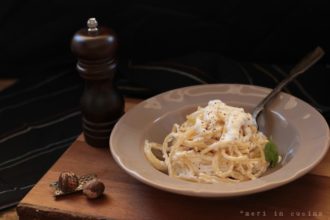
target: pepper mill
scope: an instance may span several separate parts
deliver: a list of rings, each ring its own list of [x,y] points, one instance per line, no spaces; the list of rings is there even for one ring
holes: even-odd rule
[[[94,147],[108,147],[110,134],[113,127],[117,121],[124,113],[124,100],[122,95],[120,95],[114,86],[113,81],[116,70],[116,61],[115,57],[116,51],[118,45],[116,35],[113,30],[105,27],[99,27],[95,18],[90,18],[87,23],[87,27],[80,30],[74,35],[71,44],[71,49],[78,59],[77,65],[77,69],[80,75],[85,81],[85,87],[81,98],[82,122],[83,132],[87,143]]]

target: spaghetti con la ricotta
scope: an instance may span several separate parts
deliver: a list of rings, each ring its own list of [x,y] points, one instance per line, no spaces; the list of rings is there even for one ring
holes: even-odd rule
[[[269,141],[263,133],[257,130],[255,123],[252,118],[251,114],[247,113],[241,108],[229,106],[219,100],[211,100],[206,107],[198,107],[197,110],[186,117],[187,120],[182,125],[174,124],[171,132],[165,138],[162,144],[152,142],[145,140],[144,150],[146,157],[155,168],[173,177],[195,182],[213,183],[220,182],[238,182],[255,179],[263,174],[267,169],[270,163],[266,161],[264,150],[265,144]],[[162,156],[162,158],[156,156],[157,150]]]

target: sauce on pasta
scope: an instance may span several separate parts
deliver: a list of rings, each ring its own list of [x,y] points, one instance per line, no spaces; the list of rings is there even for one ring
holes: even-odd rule
[[[251,114],[247,113],[241,108],[234,107],[227,105],[219,100],[211,100],[206,107],[200,107],[194,112],[188,115],[185,122],[180,125],[174,124],[171,132],[167,135],[162,143],[151,142],[148,140],[145,141],[144,150],[146,157],[155,168],[168,174],[169,176],[195,182],[211,183],[222,182],[238,182],[255,179],[262,175],[267,169],[270,163],[266,161],[264,152],[265,144],[269,142],[268,138],[261,132],[257,130],[255,123],[252,118]],[[162,155],[161,158],[157,157],[157,151]]]

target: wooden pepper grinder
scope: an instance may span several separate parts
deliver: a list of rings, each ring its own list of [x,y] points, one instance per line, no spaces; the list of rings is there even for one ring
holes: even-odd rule
[[[81,99],[81,103],[83,119],[83,130],[86,142],[90,145],[96,147],[109,147],[109,139],[112,128],[124,112],[124,100],[122,95],[118,93],[113,84],[113,80],[116,70],[116,61],[115,57],[116,51],[118,45],[116,35],[111,29],[103,27],[98,27],[98,24],[95,18],[90,18],[87,23],[87,28],[82,29],[77,32],[72,39],[71,48],[73,52],[78,58],[77,69],[83,79],[85,79],[85,88]]]

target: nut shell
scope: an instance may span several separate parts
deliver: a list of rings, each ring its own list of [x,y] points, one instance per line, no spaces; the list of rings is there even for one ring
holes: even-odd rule
[[[90,181],[85,184],[84,184],[83,188],[83,192],[87,197],[87,198],[91,199],[95,199],[100,197],[103,193],[105,189],[105,185],[100,180],[96,179]]]
[[[58,182],[58,186],[60,190],[66,193],[74,191],[79,185],[79,180],[75,173],[69,171],[65,171],[60,174]]]

